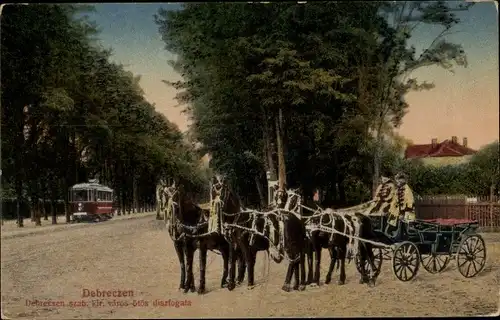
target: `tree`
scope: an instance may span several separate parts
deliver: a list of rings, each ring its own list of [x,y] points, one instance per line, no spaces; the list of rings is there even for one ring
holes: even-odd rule
[[[500,190],[500,176],[499,163],[500,155],[499,144],[498,140],[485,146],[472,156],[466,168],[466,172],[468,175],[467,184],[469,188],[474,190],[475,194],[486,195],[494,195],[495,189]]]
[[[197,160],[176,126],[155,111],[154,106],[147,102],[139,85],[140,78],[125,70],[122,66],[110,62],[111,51],[102,49],[95,43],[96,27],[92,22],[76,16],[90,7],[77,5],[31,5],[22,8],[11,6],[6,7],[2,27],[2,61],[10,61],[2,67],[2,156],[2,183],[13,185],[18,204],[17,217],[21,228],[23,215],[19,207],[28,199],[32,215],[37,225],[41,224],[40,214],[49,198],[52,205],[52,223],[57,223],[54,204],[62,198],[65,203],[66,221],[70,219],[70,209],[68,205],[68,188],[74,184],[99,176],[100,182],[114,187],[123,213],[127,210],[136,212],[142,207],[155,201],[155,182],[164,177],[179,175],[194,186],[198,186],[204,182],[197,168]],[[178,173],[176,168],[185,168]]]
[[[359,199],[365,184],[372,185],[374,171],[379,171],[385,142],[382,133],[391,136],[394,125],[400,124],[407,107],[403,97],[409,90],[428,89],[431,85],[407,78],[412,70],[430,64],[447,65],[451,61],[464,66],[464,55],[453,45],[437,40],[419,59],[407,45],[413,21],[405,21],[404,16],[426,23],[439,23],[447,28],[457,23],[452,11],[430,3],[408,4],[404,7],[387,2],[358,3],[328,2],[303,5],[287,3],[269,5],[259,4],[187,4],[179,11],[160,10],[155,19],[167,49],[178,56],[171,64],[184,80],[169,84],[180,90],[177,98],[193,119],[193,134],[211,154],[214,167],[228,175],[241,192],[251,198],[258,192],[262,204],[264,198],[261,186],[266,169],[273,173],[278,162],[280,183],[289,187],[301,187],[307,198],[315,187],[322,189],[326,203],[344,205],[353,197]],[[388,21],[395,17],[399,24]],[[360,186],[351,188],[352,183]]]
[[[397,127],[401,124],[403,116],[407,111],[408,106],[403,97],[411,90],[431,90],[435,85],[426,82],[420,83],[414,78],[410,77],[413,71],[423,67],[438,66],[452,72],[455,66],[467,67],[466,55],[461,45],[448,42],[445,38],[460,21],[456,16],[457,12],[468,10],[472,3],[462,4],[454,4],[444,1],[406,1],[404,2],[383,2],[381,8],[383,20],[379,19],[370,22],[365,30],[355,29],[351,31],[362,39],[359,58],[364,61],[358,71],[359,83],[362,87],[360,103],[366,112],[366,117],[370,122],[369,127],[375,136],[372,192],[374,192],[379,181],[381,161],[381,148],[384,137],[382,133],[383,127],[388,124]],[[419,55],[414,46],[408,46],[407,42],[415,32],[417,27],[423,25],[441,26],[442,30]],[[375,89],[366,90],[370,84],[375,84]]]

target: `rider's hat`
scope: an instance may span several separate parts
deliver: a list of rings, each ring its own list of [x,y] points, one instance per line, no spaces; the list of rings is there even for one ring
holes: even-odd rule
[[[395,177],[396,180],[404,180],[406,181],[407,179],[407,175],[403,172],[398,172]]]

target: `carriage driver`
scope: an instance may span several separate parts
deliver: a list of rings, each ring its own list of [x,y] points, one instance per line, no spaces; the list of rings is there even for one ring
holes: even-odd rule
[[[400,172],[395,177],[396,182],[397,194],[397,203],[399,211],[399,215],[402,217],[405,222],[413,221],[416,219],[415,215],[414,204],[414,200],[413,193],[411,189],[407,183],[407,178],[404,173]]]
[[[381,184],[376,188],[375,196],[367,210],[367,214],[376,213],[381,212],[385,214],[389,214],[394,211],[396,207],[393,200],[395,195],[395,184],[393,180],[387,177],[389,174],[384,174],[381,178]]]

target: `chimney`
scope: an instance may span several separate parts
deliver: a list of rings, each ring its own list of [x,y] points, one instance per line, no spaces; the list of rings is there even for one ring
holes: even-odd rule
[[[467,137],[463,137],[463,145],[464,147],[468,147],[468,142]]]
[[[452,136],[452,143],[457,144],[458,144],[458,140],[457,136]]]
[[[432,148],[435,148],[437,145],[437,138],[434,138],[431,140]]]

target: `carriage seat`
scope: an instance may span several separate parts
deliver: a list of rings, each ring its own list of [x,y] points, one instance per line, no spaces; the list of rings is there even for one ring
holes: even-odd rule
[[[395,242],[401,241],[408,240],[408,238],[418,234],[416,233],[414,229],[410,227],[410,223],[404,221],[402,217],[398,219],[398,225],[396,231],[394,231],[392,235],[388,234]]]

